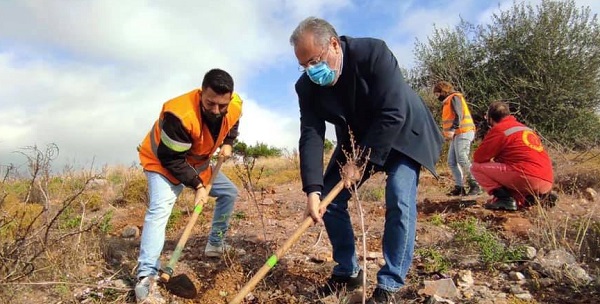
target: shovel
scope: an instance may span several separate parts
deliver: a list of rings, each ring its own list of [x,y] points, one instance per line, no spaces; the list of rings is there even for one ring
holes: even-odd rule
[[[291,247],[300,237],[314,222],[311,217],[307,217],[300,225],[300,226],[292,235],[273,255],[269,257],[267,261],[229,303],[230,304],[238,304],[242,302],[247,294],[254,289],[254,288],[276,264],[282,256],[284,256]],[[325,208],[339,193],[344,187],[344,179],[337,183],[333,189],[329,193],[321,202],[319,206],[319,209]]]
[[[194,226],[207,198],[196,195],[195,198],[195,205],[193,213],[186,226],[182,235],[179,240],[171,257],[166,267],[160,270],[159,281],[169,292],[183,298],[191,299],[197,297],[197,291],[194,284],[187,275],[183,274],[172,277],[176,263],[177,263]],[[213,170],[210,181],[205,187],[207,194],[211,192],[212,184],[224,161],[224,157],[219,157],[218,161]]]

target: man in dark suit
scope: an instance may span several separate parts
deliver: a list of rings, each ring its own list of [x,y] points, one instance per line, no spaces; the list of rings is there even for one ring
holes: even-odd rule
[[[318,210],[321,195],[325,195],[341,180],[339,164],[346,164],[343,150],[349,150],[351,144],[349,130],[353,133],[357,145],[370,151],[367,166],[367,171],[361,182],[367,179],[371,170],[384,171],[387,175],[385,194],[386,212],[382,245],[385,264],[379,271],[377,277],[378,283],[368,303],[386,303],[395,301],[396,293],[403,285],[412,261],[415,237],[416,215],[416,195],[420,170],[422,165],[435,175],[435,165],[439,158],[443,139],[436,123],[423,101],[404,81],[396,59],[384,42],[379,39],[338,36],[334,28],[326,20],[310,17],[301,22],[289,38],[303,73],[295,85],[299,100],[301,123],[301,133],[299,147],[303,191],[307,193],[306,213],[317,222],[323,221],[333,247],[333,257],[337,264],[326,284],[318,290],[319,296],[326,296],[342,289],[353,290],[362,284],[362,271],[359,266],[355,250],[354,235],[347,206],[351,194],[347,189],[343,190],[325,210]],[[336,128],[337,146],[323,177],[323,154],[326,122],[332,123]]]

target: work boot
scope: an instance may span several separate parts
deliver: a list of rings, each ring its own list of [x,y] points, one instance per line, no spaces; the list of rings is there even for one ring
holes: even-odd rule
[[[234,254],[237,256],[241,256],[246,254],[246,250],[239,248],[235,248],[228,244],[224,244],[217,246],[213,245],[208,242],[205,248],[204,254],[208,257],[222,257],[224,253],[227,253]]]
[[[558,199],[559,198],[557,193],[553,191],[551,191],[547,193],[542,195],[541,197],[542,205],[546,207],[550,207],[550,208],[555,206]]]
[[[150,277],[141,277],[143,278],[139,278],[136,284],[134,289],[137,303],[141,303],[146,300],[149,296],[151,287],[153,283]]]
[[[344,276],[340,276],[333,274],[331,276],[322,286],[317,289],[317,295],[322,298],[328,297],[329,295],[336,294],[343,291],[346,292],[350,292],[362,286],[363,280],[363,272],[364,271],[360,270],[356,277]]]
[[[461,186],[455,186],[454,189],[447,193],[447,196],[463,196],[467,194],[465,187]]]
[[[479,195],[482,194],[482,191],[480,187],[477,183],[473,181],[474,182],[469,183],[469,192],[466,194],[469,196],[475,195]]]
[[[139,278],[134,289],[136,297],[136,303],[141,304],[152,304],[165,303],[164,299],[161,295],[157,287],[156,280],[157,278],[154,276],[148,276]]]
[[[494,189],[492,193],[494,197],[491,201],[483,206],[487,209],[498,210],[517,211],[517,204],[515,200],[508,191],[503,187]]]
[[[528,206],[533,206],[538,204],[538,203],[543,207],[551,208],[555,206],[558,199],[558,196],[556,192],[552,191],[549,192],[541,195],[534,195],[530,194],[525,197],[525,204]]]
[[[397,293],[388,291],[377,287],[374,291],[372,296],[368,299],[366,303],[369,304],[391,304],[400,303],[400,301],[399,297]]]

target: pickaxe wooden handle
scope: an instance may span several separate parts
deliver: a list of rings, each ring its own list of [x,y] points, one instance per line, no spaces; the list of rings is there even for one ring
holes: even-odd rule
[[[202,212],[203,205],[207,199],[207,197],[201,197],[198,195],[196,195],[195,200],[195,206],[192,215],[187,224],[182,235],[179,240],[173,253],[166,267],[160,270],[160,280],[165,283],[169,281],[174,271],[175,265],[178,261],[181,255],[183,249],[188,239],[200,213]],[[224,157],[219,157],[218,161],[213,170],[209,183],[205,186],[207,195],[209,194],[212,187],[213,182],[221,167],[224,161]]]
[[[247,294],[254,289],[254,288],[278,262],[280,258],[284,256],[291,247],[301,236],[314,222],[311,217],[307,217],[300,225],[300,226],[274,254],[268,258],[266,262],[229,303],[230,304],[237,304],[241,303]],[[328,206],[344,187],[344,180],[340,180],[335,186],[321,202],[319,206],[319,210]]]

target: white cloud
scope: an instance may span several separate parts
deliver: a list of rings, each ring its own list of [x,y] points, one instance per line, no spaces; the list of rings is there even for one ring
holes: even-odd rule
[[[240,140],[250,145],[260,142],[279,147],[285,147],[289,150],[297,147],[299,135],[299,118],[295,117],[283,117],[276,113],[269,111],[266,107],[262,107],[254,100],[246,98],[245,94],[241,94],[243,101],[243,115],[240,121],[239,132],[240,130]]]
[[[163,102],[199,86],[203,75],[209,68],[220,67],[231,73],[239,89],[260,70],[264,71],[291,53],[287,38],[299,20],[309,15],[332,14],[339,9],[351,5],[349,0],[321,1],[283,1],[275,0],[253,1],[232,0],[216,1],[153,1],[145,0],[115,1],[0,0],[0,121],[0,163],[21,162],[13,151],[36,144],[41,147],[48,143],[58,143],[61,153],[57,166],[74,161],[84,166],[94,158],[96,164],[137,162],[136,146],[143,138],[156,118]],[[248,91],[241,139],[249,142],[260,141],[272,145],[296,148],[298,139],[298,116],[286,117],[271,110]]]
[[[350,0],[271,0],[253,1],[237,0],[205,1],[184,0],[172,1],[131,0],[126,1],[108,0],[85,1],[71,0],[0,0],[0,134],[0,165],[19,161],[13,151],[25,146],[57,143],[61,151],[58,167],[73,160],[84,166],[95,158],[96,165],[137,162],[136,146],[143,138],[156,118],[163,102],[199,86],[203,75],[209,68],[220,67],[231,73],[246,98],[240,138],[249,143],[260,141],[272,145],[296,148],[298,139],[299,119],[296,111],[281,112],[273,110],[271,100],[262,100],[248,83],[294,60],[288,38],[297,23],[306,16],[313,15],[328,18],[332,23],[354,25],[347,18],[346,12],[359,6]],[[398,57],[401,64],[405,66],[413,61],[414,38],[425,39],[431,32],[434,23],[439,26],[453,26],[459,19],[459,14],[474,14],[475,0],[454,1],[450,13],[447,7],[418,9],[419,1],[403,2],[377,0],[374,5],[398,12],[397,25],[383,35]],[[281,98],[295,106],[293,84],[287,79],[273,84],[289,87],[289,93]],[[600,2],[583,0],[576,3],[592,6],[598,12]],[[332,128],[328,127],[328,137],[333,139]]]

